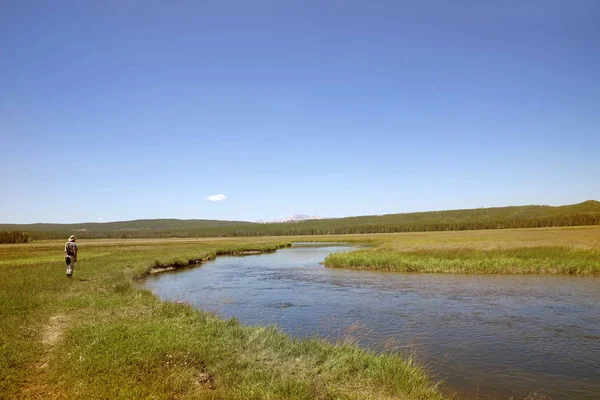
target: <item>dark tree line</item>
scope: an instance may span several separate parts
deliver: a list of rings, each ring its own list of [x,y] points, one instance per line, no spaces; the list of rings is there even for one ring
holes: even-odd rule
[[[317,220],[294,223],[258,224],[239,226],[212,227],[193,229],[135,229],[108,231],[97,231],[75,232],[79,238],[157,238],[180,237],[223,237],[268,236],[318,235],[385,233],[443,231],[482,230],[489,229],[530,228],[573,226],[600,225],[600,213],[578,213],[570,215],[499,218],[489,217],[485,218],[437,219],[405,222],[386,220],[386,218],[377,218]],[[73,232],[29,232],[33,239],[55,239],[68,237]]]
[[[5,232],[7,231],[3,231],[1,232],[0,233],[0,243],[2,244],[19,243],[28,243],[29,241],[29,237],[26,233],[22,232],[15,231]]]

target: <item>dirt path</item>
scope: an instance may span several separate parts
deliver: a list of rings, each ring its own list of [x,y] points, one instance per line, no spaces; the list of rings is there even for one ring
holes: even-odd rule
[[[60,314],[51,317],[47,326],[45,327],[42,339],[42,343],[46,346],[53,348],[60,339],[68,322],[69,318],[65,315]]]
[[[61,313],[50,318],[47,325],[44,327],[41,340],[44,346],[42,356],[37,363],[32,364],[32,378],[23,388],[21,397],[28,399],[37,399],[64,398],[48,382],[47,373],[52,359],[52,355],[55,346],[59,343],[69,322],[69,317]]]

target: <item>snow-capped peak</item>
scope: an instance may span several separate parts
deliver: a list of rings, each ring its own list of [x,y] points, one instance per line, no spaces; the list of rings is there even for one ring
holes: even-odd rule
[[[316,216],[312,216],[301,214],[294,214],[286,218],[276,221],[277,222],[295,222],[307,220],[323,219],[322,217]]]
[[[311,216],[303,214],[294,214],[290,216],[289,217],[272,221],[269,222],[273,223],[281,223],[296,222],[308,220],[314,220],[325,219],[324,217],[316,216]],[[258,223],[270,223],[266,221],[260,220],[259,220]]]

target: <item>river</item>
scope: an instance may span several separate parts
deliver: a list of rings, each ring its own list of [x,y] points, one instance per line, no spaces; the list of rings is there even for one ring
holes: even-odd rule
[[[553,399],[600,399],[600,276],[413,274],[324,268],[320,263],[332,252],[353,250],[347,246],[297,244],[290,248],[267,254],[239,257],[220,257],[199,267],[151,276],[142,284],[164,300],[188,302],[201,309],[214,311],[224,317],[235,317],[245,324],[275,324],[286,333],[302,337],[322,337],[333,341],[351,338],[362,346],[380,350],[392,349],[415,356],[429,370],[433,380],[444,380],[443,391],[450,395],[458,393],[459,398],[500,399],[522,399],[533,393]]]

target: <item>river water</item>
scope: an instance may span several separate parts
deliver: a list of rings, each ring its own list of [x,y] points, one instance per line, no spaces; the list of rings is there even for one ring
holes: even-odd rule
[[[428,369],[434,380],[444,380],[443,391],[450,395],[457,393],[459,398],[500,399],[522,399],[534,393],[554,399],[600,399],[600,276],[571,276],[412,274],[325,268],[320,264],[329,253],[354,249],[346,246],[320,245],[296,245],[273,253],[241,257],[220,257],[199,267],[149,277],[143,284],[164,300],[188,302],[201,309],[214,311],[224,317],[235,317],[245,324],[275,324],[286,333],[302,337],[321,337],[333,340],[352,338],[362,346],[380,350],[392,349],[415,356]]]

